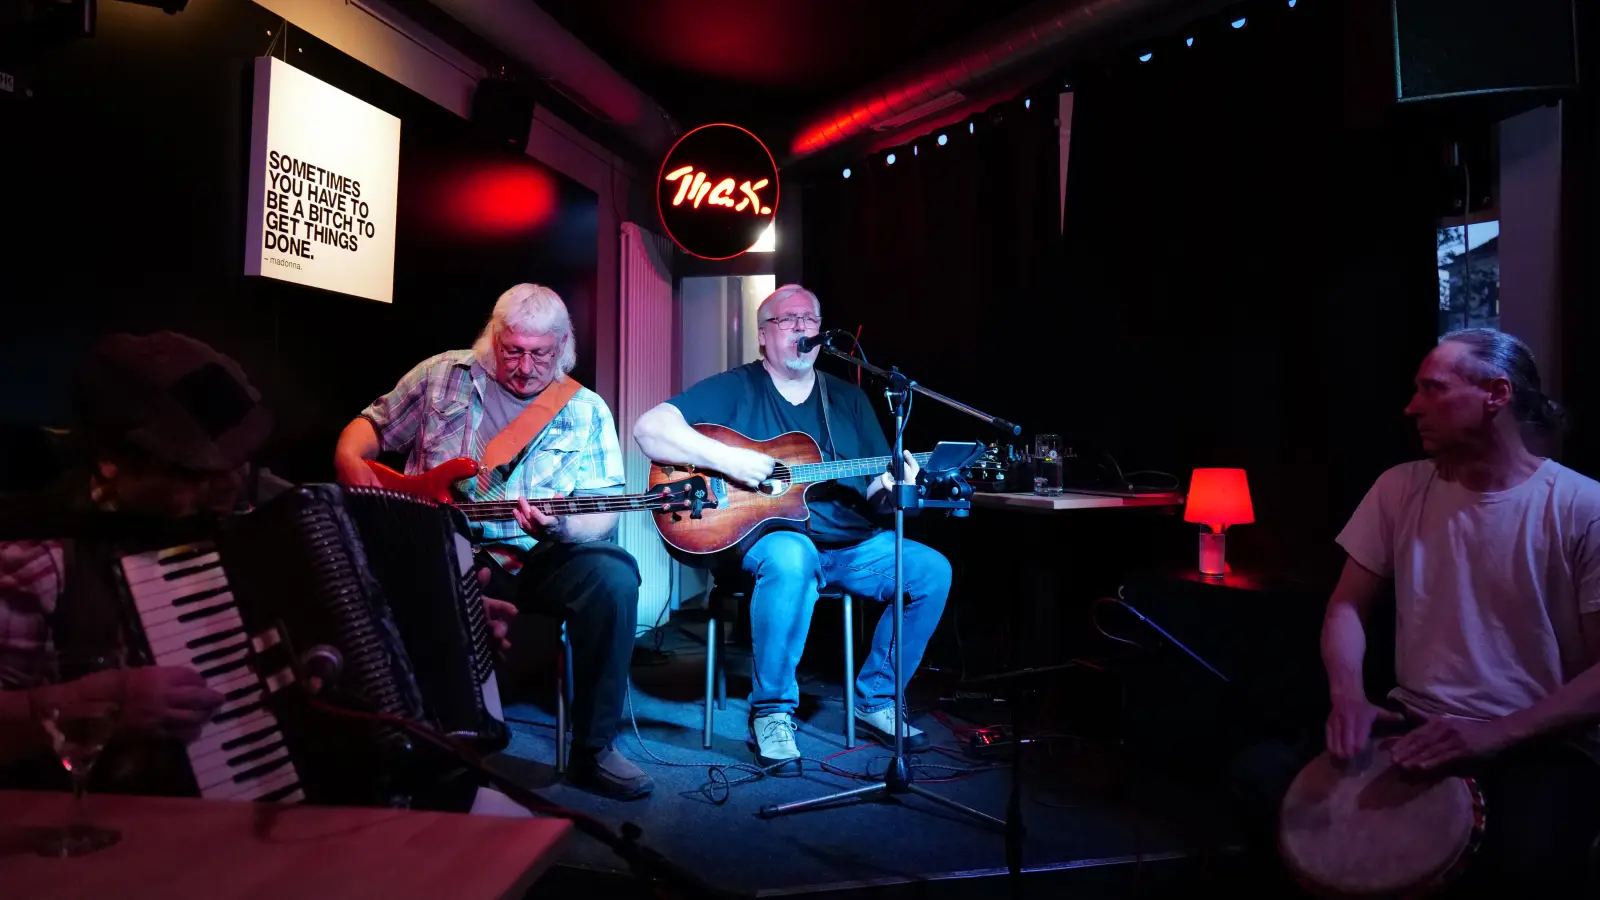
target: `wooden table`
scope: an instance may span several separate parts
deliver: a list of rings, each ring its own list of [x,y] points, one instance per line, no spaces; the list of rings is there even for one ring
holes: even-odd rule
[[[996,493],[976,492],[971,499],[973,508],[989,508],[1034,513],[1049,513],[1073,510],[1140,507],[1176,507],[1184,505],[1185,497],[1179,493],[1155,493],[1132,496],[1121,496],[1075,492],[1067,492],[1054,496],[1042,496],[1031,493]]]
[[[48,792],[0,791],[0,896],[33,900],[159,897],[168,900],[231,900],[235,898],[383,898],[389,900],[520,898],[566,846],[573,828],[567,820],[469,815],[374,808],[290,806],[178,798],[91,795],[88,800],[91,823],[121,830],[120,843],[86,856],[63,860],[37,856],[30,841],[44,828],[56,827],[69,819],[70,794]]]

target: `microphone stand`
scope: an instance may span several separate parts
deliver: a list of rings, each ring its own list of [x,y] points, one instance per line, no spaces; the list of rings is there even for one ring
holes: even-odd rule
[[[895,736],[893,754],[884,781],[807,800],[762,806],[760,813],[762,818],[832,806],[842,800],[869,799],[912,794],[1006,831],[1009,848],[1014,825],[934,793],[915,783],[905,759],[906,702],[902,635],[904,610],[904,517],[907,509],[933,508],[959,510],[971,508],[968,500],[921,500],[917,485],[904,483],[903,429],[912,392],[927,396],[1014,435],[1020,433],[1020,427],[922,387],[895,368],[884,371],[852,355],[836,350],[825,339],[822,343],[825,352],[888,381],[887,395],[895,421],[893,456],[890,464],[896,483],[892,490],[895,530],[895,594],[892,620],[895,680]],[[853,705],[849,699],[850,687],[846,685],[847,715],[853,715]],[[1020,859],[1020,845],[1014,853],[1008,848],[1008,859]],[[1020,865],[1012,865],[1012,875],[1020,875]]]

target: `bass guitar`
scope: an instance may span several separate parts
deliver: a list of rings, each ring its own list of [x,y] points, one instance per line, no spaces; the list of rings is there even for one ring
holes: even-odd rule
[[[383,488],[453,506],[474,522],[513,521],[519,504],[515,500],[459,502],[452,495],[452,488],[457,482],[478,476],[480,466],[472,459],[463,457],[450,460],[414,476],[407,476],[386,465],[368,459],[367,464]],[[550,516],[565,516],[612,512],[649,511],[664,514],[695,509],[696,493],[703,494],[707,491],[708,477],[690,475],[652,485],[645,494],[529,499],[529,505]]]
[[[684,465],[653,462],[649,477],[650,491],[657,491],[693,478],[703,479],[706,496],[691,496],[687,509],[657,510],[654,519],[658,532],[680,562],[696,568],[716,568],[724,563],[722,554],[748,540],[752,543],[775,525],[806,522],[810,515],[806,495],[811,485],[832,480],[881,474],[889,468],[891,457],[884,456],[825,462],[815,440],[803,432],[789,432],[765,441],[755,441],[732,429],[712,424],[693,425],[696,431],[723,444],[761,452],[778,461],[770,477],[753,490],[715,471]],[[912,454],[919,466],[925,464],[932,453]]]

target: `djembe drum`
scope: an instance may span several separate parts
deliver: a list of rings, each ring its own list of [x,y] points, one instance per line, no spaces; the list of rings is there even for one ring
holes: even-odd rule
[[[1288,870],[1312,893],[1329,898],[1382,897],[1420,897],[1442,890],[1457,879],[1475,854],[1484,832],[1485,806],[1480,788],[1471,778],[1411,773],[1393,764],[1391,750],[1397,736],[1373,741],[1361,755],[1341,766],[1326,752],[1307,765],[1294,780],[1281,808],[1278,837],[1280,854]]]

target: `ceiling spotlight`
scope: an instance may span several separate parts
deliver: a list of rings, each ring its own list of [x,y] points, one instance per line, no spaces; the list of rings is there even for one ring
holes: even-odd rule
[[[844,179],[850,179],[852,172],[850,168],[844,168],[842,174]]]
[[[969,134],[975,133],[975,122],[969,122]]]
[[[946,145],[948,140],[947,135],[943,134],[939,134],[937,138],[937,143],[940,147]]]
[[[896,156],[893,152],[887,155],[886,162],[889,166],[895,164],[896,160]]]
[[[1024,105],[1026,110],[1031,108],[1031,98],[1025,98]]]
[[[1142,63],[1146,63],[1150,61],[1153,57],[1153,53],[1148,52],[1139,56],[1139,61]]]
[[[1296,7],[1297,3],[1297,0],[1287,0],[1288,4],[1288,7],[1292,9]]]
[[[1194,37],[1187,37],[1185,40],[1186,47],[1192,47],[1194,43]]]
[[[913,155],[915,156],[919,155],[919,149],[918,145],[913,144]]]
[[[1242,17],[1229,23],[1233,29],[1240,29],[1246,26],[1247,19]]]

